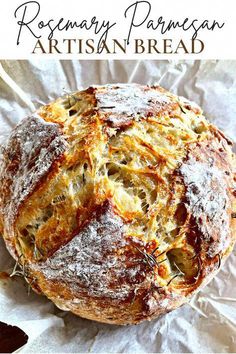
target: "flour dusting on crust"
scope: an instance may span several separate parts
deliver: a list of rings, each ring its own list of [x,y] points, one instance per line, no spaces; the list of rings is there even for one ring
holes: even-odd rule
[[[4,200],[0,200],[0,213],[7,215],[8,228],[12,226],[17,211],[22,202],[26,199],[49,170],[52,165],[64,152],[66,148],[66,142],[57,124],[46,122],[36,114],[25,119],[16,127],[11,136],[6,147],[5,152],[6,156],[2,163],[0,172],[1,180],[0,192],[4,190]]]
[[[67,284],[77,292],[84,291],[90,296],[99,297],[107,297],[115,299],[123,299],[127,297],[132,289],[131,284],[137,282],[136,276],[141,277],[139,273],[141,269],[137,261],[132,261],[132,254],[129,258],[129,267],[127,267],[127,257],[124,252],[124,248],[126,243],[123,233],[123,222],[120,217],[114,214],[110,205],[107,201],[105,204],[101,206],[94,212],[90,221],[72,240],[55,252],[53,256],[47,259],[45,262],[33,265],[34,268],[40,270],[48,280],[60,281]],[[116,253],[119,248],[120,252]]]
[[[188,208],[196,220],[198,226],[203,235],[204,239],[209,242],[213,239],[208,251],[209,256],[213,257],[220,252],[228,247],[230,243],[230,228],[229,219],[227,211],[229,207],[229,199],[227,195],[227,186],[223,172],[219,170],[216,166],[212,166],[208,163],[196,161],[192,156],[187,162],[183,164],[180,170],[187,188],[186,196],[189,204]]]
[[[158,87],[146,89],[138,85],[125,85],[119,84],[119,86],[111,86],[109,85],[105,86],[98,91],[95,91],[95,96],[97,100],[97,106],[99,110],[105,113],[109,113],[109,121],[114,125],[112,126],[117,126],[128,121],[130,121],[130,117],[134,117],[138,115],[146,116],[148,112],[152,112],[152,114],[157,114],[164,109],[172,102],[166,93],[161,91]],[[172,103],[173,106],[173,100]]]

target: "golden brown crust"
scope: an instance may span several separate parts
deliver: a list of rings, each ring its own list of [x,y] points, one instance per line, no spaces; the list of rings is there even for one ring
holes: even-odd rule
[[[124,324],[135,323],[161,315],[181,305],[215,274],[232,249],[235,239],[235,170],[231,143],[218,129],[207,122],[198,106],[161,88],[135,85],[109,85],[94,87],[66,96],[42,108],[34,115],[23,121],[13,132],[3,154],[0,171],[0,226],[8,249],[24,268],[25,275],[34,290],[43,293],[61,308],[71,311],[83,317],[109,323]]]
[[[1,217],[4,221],[5,232],[7,233],[9,250],[13,250],[15,246],[14,237],[14,232],[13,227],[22,205],[30,196],[37,187],[40,188],[40,183],[42,184],[45,177],[51,170],[55,175],[56,166],[56,162],[60,160],[65,150],[66,142],[58,125],[46,122],[35,114],[21,122],[14,130],[10,137],[7,145],[3,152],[3,157],[0,172],[1,195],[0,202],[0,209]]]

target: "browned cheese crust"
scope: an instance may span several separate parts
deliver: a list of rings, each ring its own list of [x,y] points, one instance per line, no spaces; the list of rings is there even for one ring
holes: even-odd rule
[[[36,113],[25,119],[14,129],[2,154],[0,169],[0,229],[9,251],[16,260],[27,281],[35,291],[44,294],[60,308],[71,311],[79,316],[103,322],[118,324],[132,324],[161,315],[185,303],[193,293],[209,281],[232,250],[235,240],[236,195],[234,157],[231,148],[232,143],[214,126],[205,119],[200,108],[195,104],[181,97],[176,96],[157,86],[153,87],[134,85],[108,85],[93,87],[68,95],[40,108]]]

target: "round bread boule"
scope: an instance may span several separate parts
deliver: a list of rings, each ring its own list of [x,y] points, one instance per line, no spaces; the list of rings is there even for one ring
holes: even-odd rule
[[[182,97],[178,97],[158,86],[147,86],[118,84],[93,87],[67,95],[41,108],[31,116],[25,119],[14,129],[2,154],[0,170],[0,230],[10,253],[16,260],[25,278],[34,290],[44,294],[63,310],[68,310],[82,317],[112,324],[131,324],[156,317],[178,307],[187,301],[193,293],[209,281],[216,273],[232,249],[235,241],[236,209],[235,164],[230,142],[221,131],[207,121],[198,106]]]

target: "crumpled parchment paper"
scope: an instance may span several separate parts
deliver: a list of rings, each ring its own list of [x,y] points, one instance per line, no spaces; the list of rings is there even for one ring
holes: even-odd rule
[[[205,288],[195,295],[191,302],[159,319],[133,326],[124,327],[102,324],[80,318],[58,309],[46,298],[27,291],[27,286],[21,278],[0,279],[0,321],[20,327],[29,335],[29,342],[18,352],[110,352],[141,352],[236,352],[236,260],[235,249],[216,277]],[[122,82],[133,82],[145,84],[159,84],[173,92],[196,102],[203,108],[207,118],[219,126],[231,139],[236,140],[236,61],[131,61],[67,61],[35,59],[31,61],[2,61],[0,67],[0,144],[4,144],[5,140],[16,123],[41,105],[67,92],[76,90],[89,85]],[[0,271],[9,271],[14,266],[14,262],[8,254],[0,237]]]

